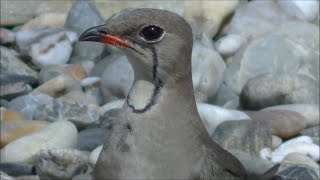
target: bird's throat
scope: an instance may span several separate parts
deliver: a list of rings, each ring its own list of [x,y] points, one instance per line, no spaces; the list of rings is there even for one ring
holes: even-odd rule
[[[143,113],[149,110],[156,102],[157,97],[160,92],[160,86],[158,85],[145,80],[139,80],[135,82],[134,83],[127,97],[126,102],[129,108],[131,108],[134,113]]]

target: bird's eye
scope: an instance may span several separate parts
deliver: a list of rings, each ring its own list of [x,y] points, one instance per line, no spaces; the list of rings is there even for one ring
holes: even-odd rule
[[[148,25],[150,26],[143,27],[141,31],[139,33],[140,37],[142,37],[146,42],[151,43],[157,42],[161,40],[164,34],[164,30],[162,28],[155,25]]]

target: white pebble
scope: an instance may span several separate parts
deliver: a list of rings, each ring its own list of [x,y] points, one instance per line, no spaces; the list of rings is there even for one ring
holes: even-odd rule
[[[84,87],[89,86],[101,81],[101,78],[99,77],[86,77],[88,78],[84,78],[81,82],[81,86]]]
[[[318,17],[319,15],[319,1],[317,0],[278,0],[278,2],[287,14],[294,16],[302,20],[311,21]]]
[[[100,153],[102,151],[103,145],[99,146],[91,152],[91,153],[89,157],[90,164],[92,168],[94,167],[96,163]]]
[[[215,44],[216,48],[220,54],[227,56],[230,56],[234,54],[242,45],[246,43],[246,39],[243,36],[235,34],[229,34],[219,39],[217,43]]]
[[[231,110],[223,108],[209,104],[203,103],[197,103],[197,108],[200,116],[209,134],[211,135],[214,131],[217,126],[223,122],[229,120],[250,120],[250,117],[246,114],[240,111],[235,110]]]

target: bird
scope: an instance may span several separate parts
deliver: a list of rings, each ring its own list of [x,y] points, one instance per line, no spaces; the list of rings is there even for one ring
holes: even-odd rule
[[[93,171],[94,179],[188,179],[192,180],[227,179],[242,180],[248,177],[245,169],[238,159],[211,139],[202,122],[197,110],[192,81],[191,60],[193,41],[192,29],[186,20],[174,13],[167,10],[144,8],[139,8],[120,13],[108,20],[105,24],[89,28],[79,37],[79,41],[90,41],[108,44],[119,48],[126,56],[134,71],[134,80],[121,111],[119,119],[113,126],[109,136],[106,140]]]

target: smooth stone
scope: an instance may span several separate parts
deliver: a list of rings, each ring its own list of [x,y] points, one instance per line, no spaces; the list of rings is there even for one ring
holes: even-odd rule
[[[214,37],[214,36],[218,31],[220,26],[224,19],[234,11],[237,7],[239,3],[239,0],[234,0],[236,1],[203,1],[199,2],[193,1],[185,1],[184,8],[184,13],[183,17],[195,27],[197,27],[198,31],[200,31],[201,32],[197,32],[196,30],[192,30],[197,33],[203,33],[209,37]]]
[[[51,148],[71,148],[75,147],[77,138],[77,130],[75,126],[71,122],[65,121],[59,121],[51,124],[34,133],[27,136],[22,137],[10,143],[1,149],[1,162],[20,162],[33,163],[35,159],[35,155],[40,149]]]
[[[246,112],[251,119],[256,122],[262,123],[266,128],[270,129],[270,130],[272,134],[280,137],[281,138],[286,138],[291,137],[298,134],[300,132],[306,127],[307,121],[304,117],[297,113],[292,111],[282,110],[272,110],[268,111],[252,111]]]
[[[279,167],[279,172],[284,170],[293,165],[304,165],[308,166],[314,170],[317,174],[319,177],[319,171],[320,167],[318,163],[314,162],[314,160],[313,160],[307,156],[306,155],[294,152],[287,155],[282,162],[280,168]]]
[[[299,74],[285,74],[277,73],[273,74],[270,73],[266,74],[259,75],[248,80],[244,86],[241,92],[240,97],[240,101],[244,109],[253,109],[255,110],[271,106],[283,104],[295,104],[299,103],[304,104],[319,104],[319,83],[315,80],[307,76]]]
[[[88,170],[87,169],[89,164],[89,160],[88,155],[80,151],[73,149],[52,149],[42,149],[36,153],[36,169],[37,173],[41,179],[70,179],[75,176],[84,172]]]
[[[89,128],[91,129],[86,129],[79,132],[78,135],[77,144],[76,148],[79,150],[88,151],[92,151],[97,147],[103,144],[104,144],[105,140],[107,139],[108,131],[106,128]]]
[[[71,91],[58,98],[56,98],[56,100],[60,100],[65,101],[72,103],[89,104],[95,105],[99,106],[98,105],[97,101],[93,98],[89,96],[88,96],[82,91]]]
[[[113,109],[121,109],[123,106],[125,102],[125,99],[119,99],[121,100],[117,100],[111,101],[100,107],[99,111],[100,113],[100,115],[102,115],[109,111]]]
[[[23,24],[29,21],[40,14],[44,14],[50,12],[62,13],[66,13],[70,8],[73,2],[64,0],[62,1],[44,1],[40,3],[37,1],[2,1],[1,4],[1,9],[0,13],[1,21],[1,26],[5,25],[8,26],[13,26]]]
[[[306,129],[305,129],[299,133],[303,134],[302,135],[313,137],[320,137],[320,125],[315,126],[311,127],[310,127]]]
[[[48,123],[44,121],[35,121],[26,120],[22,121],[2,121],[1,124],[1,134],[0,132],[1,137],[1,141],[0,146],[1,148],[13,141],[19,138],[33,133],[38,131],[48,125],[50,123]]]
[[[275,110],[287,110],[296,112],[302,115],[303,116],[307,119],[307,127],[318,125],[320,124],[319,115],[319,105],[305,104],[287,104],[285,105],[280,105],[269,107],[262,109],[262,111]]]
[[[282,140],[280,137],[273,135],[272,136],[272,144],[271,148],[274,149],[275,149],[281,145],[283,141]]]
[[[99,82],[99,87],[95,87],[85,88],[85,95],[89,98],[94,100],[97,104],[101,106],[102,105],[105,103],[103,97],[102,92],[100,88],[100,84]]]
[[[17,180],[40,180],[40,177],[37,175],[24,175],[26,176],[20,176],[14,178]]]
[[[296,166],[292,166],[284,170],[277,174],[279,176],[281,176],[282,180],[291,180],[295,179],[300,180],[318,180],[319,178],[314,170],[308,167],[300,165],[294,165]]]
[[[218,91],[223,81],[224,72],[226,68],[224,61],[218,52],[216,52],[213,46],[210,41],[205,39],[207,38],[202,38],[201,42],[200,40],[195,41],[193,45],[192,56],[191,63],[192,61],[192,78],[194,91],[197,102],[207,102],[209,97],[214,96]]]
[[[319,18],[319,1],[315,0],[302,1],[298,0],[292,0],[284,1],[278,0],[277,3],[283,8],[286,13],[292,16],[296,17],[301,20],[306,21],[310,21],[315,20],[318,16]]]
[[[3,121],[13,121],[26,120],[29,118],[27,117],[22,113],[18,111],[12,109],[0,108],[0,120]]]
[[[78,175],[72,178],[72,180],[93,180],[93,179],[92,175],[88,174],[82,174]]]
[[[119,118],[121,114],[122,113],[121,108],[114,108],[116,109],[111,109],[107,111],[101,115],[99,121],[98,121],[91,126],[92,127],[96,127],[110,129],[112,128],[113,124],[120,120],[119,119]]]
[[[284,12],[283,11],[279,4],[273,1],[249,1],[251,2],[244,3],[236,9],[234,14],[231,19],[231,21],[228,27],[227,34],[233,34],[240,35],[248,40],[255,39],[273,31],[286,22],[295,19]]]
[[[272,151],[270,148],[265,148],[260,151],[260,156],[261,158],[269,160],[276,163],[282,162],[285,157],[286,156],[291,153],[295,152],[307,155],[314,160],[317,161],[319,160],[319,155],[320,149],[319,145],[314,144],[311,138],[307,136],[298,136],[298,137],[290,139],[291,140],[286,141],[279,146],[279,147]]]
[[[218,91],[215,96],[209,99],[209,103],[219,106],[221,106],[225,108],[232,109],[236,109],[238,108],[240,104],[239,103],[239,95],[234,92],[229,86],[224,83],[222,83]]]
[[[246,43],[246,38],[241,36],[242,35],[232,34],[228,34],[228,35],[221,37],[215,44],[215,46],[218,52],[223,56],[230,56],[234,54],[242,45]]]
[[[8,105],[8,108],[16,110],[24,114],[29,118],[27,119],[33,119],[34,111],[44,104],[50,103],[53,99],[52,97],[42,93],[29,93],[28,95],[20,96],[10,101]]]
[[[251,156],[251,155],[238,150],[231,150],[233,149],[227,151],[229,152],[237,158],[241,163],[249,174],[261,175],[262,174],[268,170],[273,166],[275,165],[274,163],[260,158],[255,156]]]
[[[16,179],[12,177],[5,173],[6,172],[0,171],[0,179],[3,180],[14,180]]]
[[[134,73],[131,65],[128,61],[126,57],[126,56],[118,54],[114,54],[108,57],[111,59],[109,64],[105,69],[101,77],[101,86],[105,101],[106,100],[107,101],[115,98],[109,98],[111,93],[111,96],[114,96],[118,98],[125,98],[129,92],[130,89],[133,82],[134,77]]]
[[[310,90],[319,86],[319,41],[316,40],[319,36],[319,29],[316,25],[305,22],[295,21],[297,22],[290,22],[279,24],[276,29],[272,30],[269,34],[252,40],[247,46],[236,52],[234,56],[231,58],[226,71],[226,83],[238,94],[240,94],[241,90],[248,80],[257,76],[268,73],[273,74],[296,74],[308,76],[311,80],[304,77],[299,79],[305,79],[309,82],[302,83],[301,84],[311,84],[312,87],[305,87],[301,90],[295,90],[299,92],[306,88]],[[317,101],[318,97],[314,99],[308,99],[308,101]],[[250,1],[253,2],[257,2],[262,3],[262,1]],[[258,26],[258,24],[254,24],[254,28]],[[317,94],[311,91],[307,93]],[[279,84],[278,86],[284,86],[284,84]],[[260,14],[260,8],[254,8],[259,10]],[[310,81],[314,80],[314,82],[310,83]],[[293,87],[288,85],[288,88]]]
[[[76,32],[79,37],[85,30],[92,27],[100,25],[105,23],[104,19],[103,19],[95,6],[92,1],[76,1],[71,8],[68,13],[65,25],[66,28]],[[104,44],[85,42],[76,42],[73,49],[73,53],[70,60],[71,63],[76,63],[80,61],[87,60],[97,62],[102,57],[108,53]]]
[[[209,134],[212,134],[215,130],[218,125],[226,121],[235,120],[248,120],[251,118],[243,112],[235,110],[231,110],[223,108],[209,104],[203,103],[197,103],[197,107],[200,117],[202,120]]]
[[[65,64],[69,61],[73,48],[73,43],[77,40],[77,36],[74,32],[58,28],[45,27],[35,27],[29,30],[22,30],[17,32],[16,35],[17,44],[20,51],[23,55],[30,56],[33,63],[39,68],[49,65],[56,64],[60,65]]]
[[[262,125],[253,121],[249,120],[244,120],[242,121],[227,121],[222,123],[217,127],[212,135],[211,134],[212,139],[225,149],[233,149],[242,151],[253,156],[258,156],[261,149],[272,146],[272,138],[270,133],[268,129],[267,129]]]
[[[84,79],[87,75],[87,74],[85,70],[82,66],[73,64],[67,64],[64,68],[73,76],[76,81],[81,82],[83,78]]]
[[[42,38],[37,42],[35,42],[31,45],[29,54],[32,58],[33,63],[39,67],[40,68],[48,65],[55,64],[61,64],[59,65],[65,64],[68,62],[72,52],[73,48],[73,44],[77,39],[77,37],[75,33],[70,31],[62,31],[46,36]]]
[[[36,174],[34,166],[29,164],[21,163],[0,163],[0,167],[1,171],[2,171],[11,176],[31,175],[35,175]]]
[[[7,100],[11,100],[19,96],[27,94],[30,92],[31,92],[32,88],[30,84],[36,81],[33,77],[29,76],[22,75],[8,74],[1,74],[0,77],[1,84],[0,85],[0,98],[6,99]]]
[[[7,108],[8,107],[9,101],[8,101],[4,99],[1,99],[0,97],[0,107],[5,108]]]
[[[102,151],[103,145],[99,146],[92,151],[89,157],[90,164],[93,169],[95,165],[99,156],[100,152]]]
[[[0,31],[0,41],[1,45],[4,44],[10,44],[14,43],[15,37],[15,36],[14,32],[8,29],[2,28],[1,26]],[[1,59],[2,61],[2,56]]]
[[[43,84],[52,79],[59,76],[64,75],[70,75],[66,69],[61,65],[49,65],[42,68],[41,69],[39,73],[39,83],[42,84]]]
[[[84,128],[99,120],[100,115],[98,106],[93,104],[88,104],[73,102],[63,100],[59,99],[61,100],[55,100],[40,107],[35,111],[34,116],[35,119],[40,119],[45,120],[50,122],[61,121],[70,121],[74,123],[77,127],[78,128]]]
[[[51,12],[49,13],[41,14],[33,19],[24,24],[21,28],[23,30],[27,30],[31,29],[35,26],[40,26],[38,25],[45,26],[60,28],[58,27],[62,28],[66,20],[67,14],[65,13],[59,13]]]
[[[41,85],[32,91],[34,92],[38,92],[42,93],[47,94],[53,97],[56,97],[61,95],[61,92],[67,93],[68,92],[76,90],[81,90],[81,88],[79,84],[74,78],[69,75],[65,74],[63,74],[53,78]]]
[[[92,76],[90,77],[89,77],[82,79],[81,84],[82,87],[93,86],[97,84],[100,84],[101,80],[101,78],[99,77]]]

